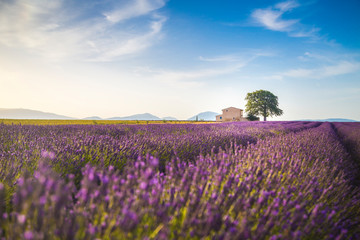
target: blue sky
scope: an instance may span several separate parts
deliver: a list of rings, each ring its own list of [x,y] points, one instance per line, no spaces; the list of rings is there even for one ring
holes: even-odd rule
[[[102,117],[125,116],[140,113],[149,112],[160,117],[172,116],[183,120],[205,110],[219,112],[224,108],[231,106],[245,108],[246,93],[261,89],[269,90],[278,96],[284,115],[270,120],[281,120],[314,119],[336,117],[360,120],[360,27],[360,2],[356,0],[339,1],[331,0],[287,1],[247,1],[225,0],[221,1],[155,0],[107,0],[103,1],[47,0],[5,0],[0,2],[0,81],[1,87],[0,108],[28,108],[81,118],[96,115]]]

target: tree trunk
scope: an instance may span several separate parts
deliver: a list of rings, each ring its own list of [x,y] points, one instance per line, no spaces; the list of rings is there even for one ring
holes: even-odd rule
[[[264,121],[266,121],[267,112],[267,108],[265,104],[264,109],[263,115],[264,117]]]

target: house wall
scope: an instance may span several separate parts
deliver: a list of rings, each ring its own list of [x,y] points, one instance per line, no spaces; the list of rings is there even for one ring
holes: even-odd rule
[[[221,120],[226,121],[242,121],[243,119],[243,110],[235,108],[227,108],[229,109],[224,109],[223,112],[222,117],[224,118]]]
[[[224,109],[222,110],[223,114],[221,115],[217,115],[216,117],[216,121],[219,122],[239,121],[248,121],[247,119],[243,117],[243,110],[238,108],[230,107],[231,108]]]

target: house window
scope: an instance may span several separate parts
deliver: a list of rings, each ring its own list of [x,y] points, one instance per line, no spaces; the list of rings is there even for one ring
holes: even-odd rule
[[[222,119],[222,116],[220,116],[220,119]]]
[[[233,120],[235,120],[235,117],[233,117]]]

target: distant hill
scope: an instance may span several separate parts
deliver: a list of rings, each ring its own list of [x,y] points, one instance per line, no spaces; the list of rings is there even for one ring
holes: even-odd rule
[[[208,111],[206,112],[202,112],[188,119],[189,120],[196,120],[196,117],[198,117],[198,120],[213,121],[217,120],[216,119],[216,115],[219,115],[219,113]]]
[[[88,117],[82,119],[84,120],[102,120],[102,118],[97,116],[91,116],[93,117]]]
[[[108,118],[108,120],[162,120],[162,119],[156,116],[149,113],[144,113],[142,114],[137,114],[129,116],[123,117],[116,117]]]
[[[162,120],[171,120],[169,121],[173,120],[171,121],[179,120],[173,117],[169,117],[171,116],[167,117],[163,117]]]
[[[302,121],[311,121],[326,122],[358,122],[358,121],[350,119],[338,118],[330,118],[326,119],[311,119],[299,120]]]
[[[20,109],[8,109],[0,108],[0,118],[5,119],[66,119],[75,119],[70,117],[62,115],[34,110],[26,109],[18,108]]]

